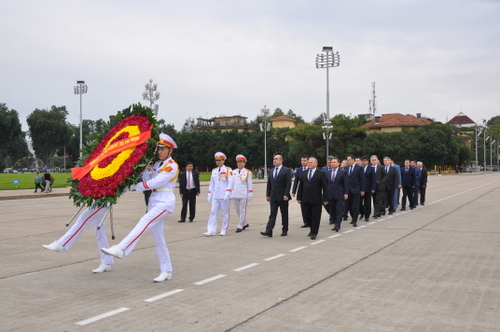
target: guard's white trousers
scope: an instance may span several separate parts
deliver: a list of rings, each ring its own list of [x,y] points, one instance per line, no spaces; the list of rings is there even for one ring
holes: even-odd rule
[[[143,216],[132,230],[117,246],[123,250],[125,257],[129,255],[136,245],[138,241],[145,232],[150,231],[153,237],[155,251],[160,264],[161,271],[172,272],[172,265],[164,234],[164,218],[171,213],[166,210],[164,206],[160,205],[152,206],[151,202],[148,208],[148,212]]]
[[[212,199],[212,207],[207,226],[207,231],[213,233],[217,232],[217,216],[220,209],[222,216],[222,224],[221,231],[227,232],[229,228],[230,217],[229,210],[230,204],[230,200],[216,199]]]
[[[239,217],[239,222],[237,228],[241,229],[245,226],[248,225],[247,214],[248,199],[246,198],[233,198],[236,212]]]
[[[105,231],[105,224],[104,222],[99,230],[97,228],[99,225],[107,210],[107,208],[100,208],[96,209],[92,208],[86,208],[73,225],[58,241],[64,248],[67,252],[72,247],[85,228],[87,227],[89,223],[93,224],[94,231],[97,241],[97,245],[100,255],[101,263],[109,265],[114,263],[113,257],[103,253],[100,249],[109,247]]]

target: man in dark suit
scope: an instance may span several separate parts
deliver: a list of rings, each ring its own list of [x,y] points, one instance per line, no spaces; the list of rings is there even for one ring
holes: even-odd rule
[[[331,165],[331,161],[332,161],[334,157],[332,156],[328,156],[327,159],[327,165],[322,167],[321,171],[322,170],[325,173],[330,170],[331,170],[332,166]]]
[[[361,197],[360,204],[360,219],[364,217],[365,221],[369,221],[370,213],[371,215],[372,195],[372,191],[376,189],[377,184],[376,179],[375,169],[369,165],[368,157],[362,157],[361,160],[365,178],[364,196]]]
[[[346,170],[349,181],[349,195],[348,199],[347,208],[352,218],[351,224],[355,227],[357,227],[357,223],[359,212],[360,199],[364,194],[365,182],[365,178],[363,168],[359,165],[355,163],[355,156],[351,155],[347,156],[348,165],[345,170]],[[344,216],[348,213],[344,212]]]
[[[412,193],[412,189],[415,179],[414,168],[410,166],[410,160],[404,160],[404,166],[401,170],[402,187],[403,191],[401,206],[402,206],[401,211],[406,211],[406,202],[408,198],[410,208],[413,208],[412,198],[413,194]]]
[[[398,177],[399,177],[398,173],[396,168],[392,166],[392,162],[391,158],[386,156],[384,159],[384,168],[386,172],[386,176],[385,187],[384,189],[386,194],[386,201],[384,202],[382,214],[385,214],[385,207],[388,206],[388,214],[391,215],[395,212],[394,203],[394,195],[395,191],[398,187],[399,181]]]
[[[189,222],[193,221],[195,217],[196,207],[196,197],[200,195],[200,187],[199,174],[197,171],[193,171],[193,162],[186,162],[186,167],[185,172],[182,172],[179,176],[179,192],[182,199],[182,203],[181,216],[179,222],[185,222],[186,218],[188,203],[189,205]]]
[[[286,236],[288,231],[288,212],[289,200],[291,200],[290,190],[291,184],[291,173],[289,169],[283,165],[283,157],[280,155],[275,155],[273,159],[273,164],[275,167],[269,171],[266,193],[266,199],[270,204],[270,216],[266,227],[266,231],[260,233],[261,235],[271,237],[275,225],[278,209],[280,209],[282,220],[282,231],[281,236]]]
[[[411,161],[411,166],[414,167],[415,177],[412,189],[412,209],[417,207],[418,205],[418,199],[420,183],[421,171],[421,169],[417,167],[417,165],[416,161]]]
[[[303,220],[310,225],[310,231],[309,235],[312,240],[316,239],[318,233],[322,211],[322,205],[327,205],[328,203],[327,180],[324,172],[318,169],[317,168],[318,163],[316,158],[310,157],[308,161],[308,169],[303,173],[299,183],[299,188],[297,194],[297,201],[301,206]]]
[[[331,170],[326,173],[328,189],[328,202],[330,214],[330,223],[335,225],[331,230],[339,231],[341,227],[342,218],[344,206],[344,201],[347,200],[349,191],[349,181],[346,172],[341,168],[339,159],[334,157],[331,162]]]
[[[301,158],[301,167],[298,167],[295,172],[295,176],[292,191],[292,197],[295,197],[297,191],[297,187],[301,178],[303,173],[307,170],[309,157],[305,155],[304,154]],[[300,227],[303,228],[310,227],[310,225],[306,223],[305,219],[303,219],[303,225]]]
[[[425,205],[426,189],[428,176],[427,171],[425,167],[421,161],[420,161],[418,162],[417,163],[417,168],[418,166],[421,170],[420,185],[419,189],[420,195],[420,205]]]
[[[371,163],[371,167],[374,169],[376,177],[376,187],[372,190],[374,209],[374,213],[373,217],[376,218],[380,217],[383,210],[385,210],[385,204],[386,200],[385,187],[386,178],[387,174],[385,170],[384,166],[380,165],[380,161],[376,155],[372,155],[370,159]]]

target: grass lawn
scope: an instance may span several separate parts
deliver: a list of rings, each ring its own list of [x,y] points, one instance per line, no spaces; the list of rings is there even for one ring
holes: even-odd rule
[[[34,189],[34,179],[35,173],[19,173],[15,174],[11,173],[0,173],[0,190],[25,189]],[[53,187],[64,187],[68,186],[67,180],[71,177],[71,173],[50,173],[54,178],[54,182]],[[17,179],[19,182],[17,185],[12,182]],[[41,174],[43,178],[43,173],[41,173]]]

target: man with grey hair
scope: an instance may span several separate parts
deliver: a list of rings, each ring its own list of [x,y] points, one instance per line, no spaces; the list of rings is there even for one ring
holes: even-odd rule
[[[420,193],[420,205],[425,205],[426,190],[427,184],[427,171],[424,165],[420,160],[418,163],[417,161],[417,168],[418,166],[421,170],[420,185],[419,189]]]
[[[299,181],[299,186],[297,194],[297,201],[301,206],[303,220],[310,225],[310,232],[308,235],[312,240],[316,239],[320,224],[322,210],[321,205],[328,205],[328,192],[327,179],[325,173],[317,168],[318,163],[316,158],[310,157],[308,161],[308,170],[305,171]]]
[[[330,170],[331,170],[332,166],[331,163],[334,158],[333,156],[328,156],[327,159],[327,165],[321,168],[323,169],[320,169],[324,172],[326,172]]]

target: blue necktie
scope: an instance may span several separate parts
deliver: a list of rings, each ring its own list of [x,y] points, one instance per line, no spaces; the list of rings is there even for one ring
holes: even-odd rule
[[[312,171],[309,171],[308,178],[309,181],[311,181],[312,175]]]

